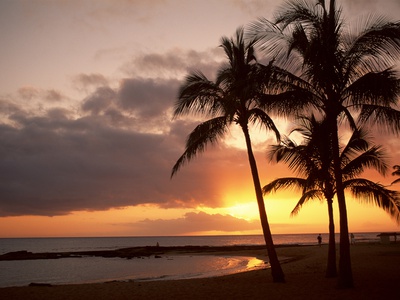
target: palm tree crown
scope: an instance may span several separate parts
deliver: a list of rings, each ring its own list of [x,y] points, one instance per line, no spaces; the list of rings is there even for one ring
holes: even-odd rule
[[[369,17],[365,22],[365,27],[357,35],[345,30],[341,16],[341,10],[336,8],[336,0],[331,0],[328,9],[324,0],[316,0],[316,4],[310,1],[294,0],[286,3],[281,12],[276,15],[275,24],[263,19],[253,24],[251,28],[251,36],[255,38],[268,55],[273,55],[275,62],[298,76],[297,80],[292,77],[289,90],[303,92],[302,97],[309,97],[309,101],[319,110],[326,114],[330,113],[337,117],[342,114],[347,118],[351,125],[355,125],[353,116],[348,109],[355,109],[361,112],[360,120],[365,121],[374,116],[373,121],[386,125],[388,129],[396,132],[400,131],[399,111],[395,110],[400,92],[400,81],[394,68],[396,62],[400,56],[400,22],[392,22],[382,17]]]
[[[194,113],[204,115],[211,118],[197,126],[189,136],[186,145],[186,150],[173,168],[171,176],[175,174],[183,164],[195,157],[198,152],[203,152],[208,143],[215,143],[226,134],[230,125],[240,125],[242,129],[248,130],[248,124],[253,124],[258,122],[268,130],[272,130],[279,140],[279,132],[270,116],[260,108],[259,100],[266,87],[266,80],[272,71],[271,66],[265,66],[257,63],[254,51],[254,41],[245,42],[243,35],[243,28],[238,28],[235,40],[224,37],[221,45],[228,59],[228,63],[222,66],[219,70],[215,82],[208,80],[204,74],[199,71],[194,72],[187,77],[179,92],[179,99],[176,103],[174,114],[175,118],[181,115]]]
[[[280,145],[271,147],[269,158],[288,163],[290,169],[294,170],[302,177],[289,177],[276,179],[262,188],[264,193],[269,193],[283,188],[296,187],[302,189],[302,195],[291,214],[296,215],[305,203],[314,199],[327,199],[329,222],[329,241],[326,277],[335,277],[337,273],[336,266],[336,256],[335,235],[333,215],[333,198],[336,193],[334,170],[329,152],[326,148],[329,144],[324,133],[326,129],[324,122],[318,121],[313,117],[307,118],[302,118],[302,127],[295,129],[303,134],[305,144],[298,145],[289,139]],[[399,194],[386,188],[382,185],[358,176],[367,168],[373,168],[384,176],[388,168],[384,160],[384,154],[381,148],[376,146],[369,146],[364,130],[358,130],[353,133],[346,146],[342,150],[340,156],[344,189],[352,193],[353,197],[363,202],[371,202],[389,213],[396,221],[400,224],[400,211]]]
[[[280,145],[272,146],[269,157],[277,162],[283,161],[287,163],[291,169],[295,170],[300,177],[278,178],[262,188],[263,192],[268,193],[282,188],[295,187],[301,188],[303,194],[291,214],[296,215],[307,201],[317,198],[331,200],[336,193],[332,161],[326,155],[326,141],[323,137],[324,125],[313,118],[303,118],[305,126],[297,130],[301,131],[305,138],[305,144],[298,145],[289,139]],[[388,190],[384,185],[359,177],[367,168],[372,168],[385,177],[388,167],[385,161],[386,156],[381,146],[370,146],[365,130],[359,129],[353,133],[340,155],[344,188],[350,192],[354,198],[367,202],[371,202],[388,212],[400,224],[400,209],[398,192]]]

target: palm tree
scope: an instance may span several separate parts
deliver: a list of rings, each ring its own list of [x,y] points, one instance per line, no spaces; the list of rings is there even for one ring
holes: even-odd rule
[[[301,123],[299,128],[293,130],[302,133],[305,143],[301,145],[297,145],[294,141],[288,139],[280,145],[271,147],[269,155],[270,159],[275,161],[288,163],[290,169],[294,170],[300,177],[294,177],[280,178],[275,180],[263,187],[264,194],[283,188],[296,187],[302,189],[302,195],[296,206],[291,213],[292,216],[297,215],[300,209],[304,203],[311,199],[326,199],[328,208],[329,232],[328,257],[326,273],[326,277],[336,277],[337,273],[336,264],[336,256],[335,231],[333,213],[334,182],[331,172],[331,152],[327,148],[330,144],[325,133],[326,131],[326,123],[319,121],[318,122],[313,115],[310,118],[304,117],[300,118]]]
[[[257,63],[254,51],[254,41],[245,42],[243,28],[238,28],[235,39],[222,38],[222,46],[228,59],[228,64],[222,66],[219,70],[215,82],[209,80],[200,72],[195,72],[189,75],[180,89],[179,98],[176,104],[174,113],[175,117],[186,114],[195,113],[204,115],[211,118],[197,126],[190,134],[187,140],[185,151],[173,167],[171,177],[187,162],[194,158],[198,153],[204,151],[207,144],[213,144],[223,137],[231,125],[235,124],[240,126],[245,138],[249,162],[255,190],[263,232],[266,244],[271,267],[271,271],[274,282],[285,282],[284,275],[276,253],[266,213],[256,161],[253,153],[249,130],[249,125],[259,123],[268,130],[272,130],[279,140],[279,133],[271,118],[258,105],[259,95],[265,91],[265,83],[272,69],[272,65],[266,66]]]
[[[395,165],[394,164],[393,169],[396,171],[392,172],[392,176],[400,176],[400,165]],[[400,178],[399,178],[395,180],[390,184],[392,185],[396,183],[400,182]]]
[[[290,215],[296,215],[304,204],[310,200],[323,198],[327,200],[329,221],[329,236],[328,259],[326,277],[333,277],[337,275],[336,264],[336,254],[335,235],[332,202],[336,192],[334,182],[334,172],[330,158],[326,154],[326,145],[329,145],[324,137],[325,126],[323,122],[317,122],[313,116],[309,118],[302,118],[303,123],[301,128],[295,129],[302,133],[306,142],[301,146],[290,140],[273,147],[269,156],[278,162],[283,161],[289,164],[289,167],[305,178],[297,177],[278,178],[262,188],[263,192],[268,193],[284,188],[296,187],[302,189],[302,196]],[[372,202],[386,211],[400,224],[400,208],[397,203],[398,199],[398,193],[387,189],[382,185],[363,178],[358,178],[365,168],[373,168],[384,176],[388,168],[383,159],[384,155],[380,147],[370,147],[363,130],[356,130],[340,154],[344,188],[350,191],[354,197],[367,202]]]
[[[294,77],[286,77],[288,89],[284,92],[270,97],[280,97],[283,103],[300,99],[302,103],[309,102],[319,113],[323,114],[328,124],[327,134],[329,138],[335,175],[335,182],[340,218],[340,252],[338,286],[344,288],[353,287],[348,230],[347,211],[341,172],[339,133],[341,121],[346,120],[352,130],[357,130],[357,122],[378,124],[395,133],[400,132],[400,112],[395,109],[400,93],[400,82],[393,67],[400,54],[400,22],[391,22],[382,17],[369,17],[363,29],[358,33],[353,35],[344,28],[341,10],[337,8],[335,0],[330,0],[327,8],[324,0],[307,1],[303,0],[292,0],[277,14],[273,23],[263,19],[253,23],[250,29],[252,38],[257,38],[261,47],[266,53],[266,58],[271,52],[275,59],[275,64],[284,68]]]

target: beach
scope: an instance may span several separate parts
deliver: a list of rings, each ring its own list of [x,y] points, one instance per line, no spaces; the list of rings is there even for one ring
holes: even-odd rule
[[[354,288],[341,290],[336,287],[337,280],[333,278],[325,278],[325,271],[327,259],[327,245],[317,246],[287,246],[277,247],[278,256],[284,258],[282,265],[286,278],[286,283],[273,283],[269,269],[255,270],[232,275],[208,278],[177,280],[108,282],[91,284],[11,287],[0,289],[1,299],[70,299],[94,299],[98,300],[107,299],[194,299],[323,299],[398,299],[400,292],[399,286],[400,276],[400,243],[383,244],[375,243],[360,243],[351,246],[351,254],[354,283]],[[242,249],[237,251],[229,251],[229,255],[236,255],[260,257],[265,257],[265,249]],[[227,255],[222,251],[214,251],[208,255]]]

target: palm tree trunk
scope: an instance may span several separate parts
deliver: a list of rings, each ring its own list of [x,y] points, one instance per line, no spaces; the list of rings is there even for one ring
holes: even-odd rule
[[[339,148],[338,129],[336,119],[332,128],[336,128],[332,133],[332,141],[333,159],[338,202],[340,222],[340,234],[339,265],[338,288],[349,288],[353,287],[353,280],[351,264],[349,235],[348,226],[347,211],[342,178],[341,167],[340,163]]]
[[[265,241],[267,249],[269,260],[271,268],[271,273],[273,278],[273,282],[285,282],[284,274],[282,269],[274,246],[269,224],[266,212],[258,171],[255,158],[252,149],[250,137],[247,127],[244,128],[242,127],[245,137],[247,149],[248,157],[252,175],[255,190],[259,211],[262,228]]]
[[[332,198],[327,200],[328,205],[329,227],[329,233],[328,254],[328,259],[326,273],[326,277],[329,278],[336,277],[337,275],[336,260],[336,251],[335,234],[335,230],[333,212],[333,202]]]

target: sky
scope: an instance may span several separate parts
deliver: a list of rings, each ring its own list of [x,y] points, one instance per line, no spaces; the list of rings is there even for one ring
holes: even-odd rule
[[[234,127],[225,139],[183,167],[175,177],[170,179],[171,169],[184,150],[186,137],[201,120],[194,118],[173,118],[172,113],[179,86],[189,71],[200,70],[212,78],[225,56],[219,47],[221,36],[231,37],[239,26],[244,26],[260,17],[270,18],[283,1],[277,0],[0,0],[0,69],[0,237],[198,235],[207,234],[261,234],[261,229],[248,161],[240,131]],[[317,201],[307,204],[296,218],[289,215],[301,195],[291,190],[266,196],[265,201],[272,234],[328,232],[326,203]],[[399,231],[399,225],[380,209],[348,198],[349,230],[355,232]],[[266,158],[267,146],[276,143],[272,136],[255,131],[253,143],[263,185],[274,179],[292,175],[285,166],[269,163]],[[396,0],[339,1],[349,21],[371,11],[394,18],[400,16],[400,3]],[[389,165],[399,164],[400,142],[398,137],[378,135],[376,139],[385,143]],[[290,121],[277,120],[277,127],[285,134],[292,128]],[[392,182],[394,177],[379,178],[371,171],[366,175],[384,184]],[[337,229],[339,221],[335,206]]]

